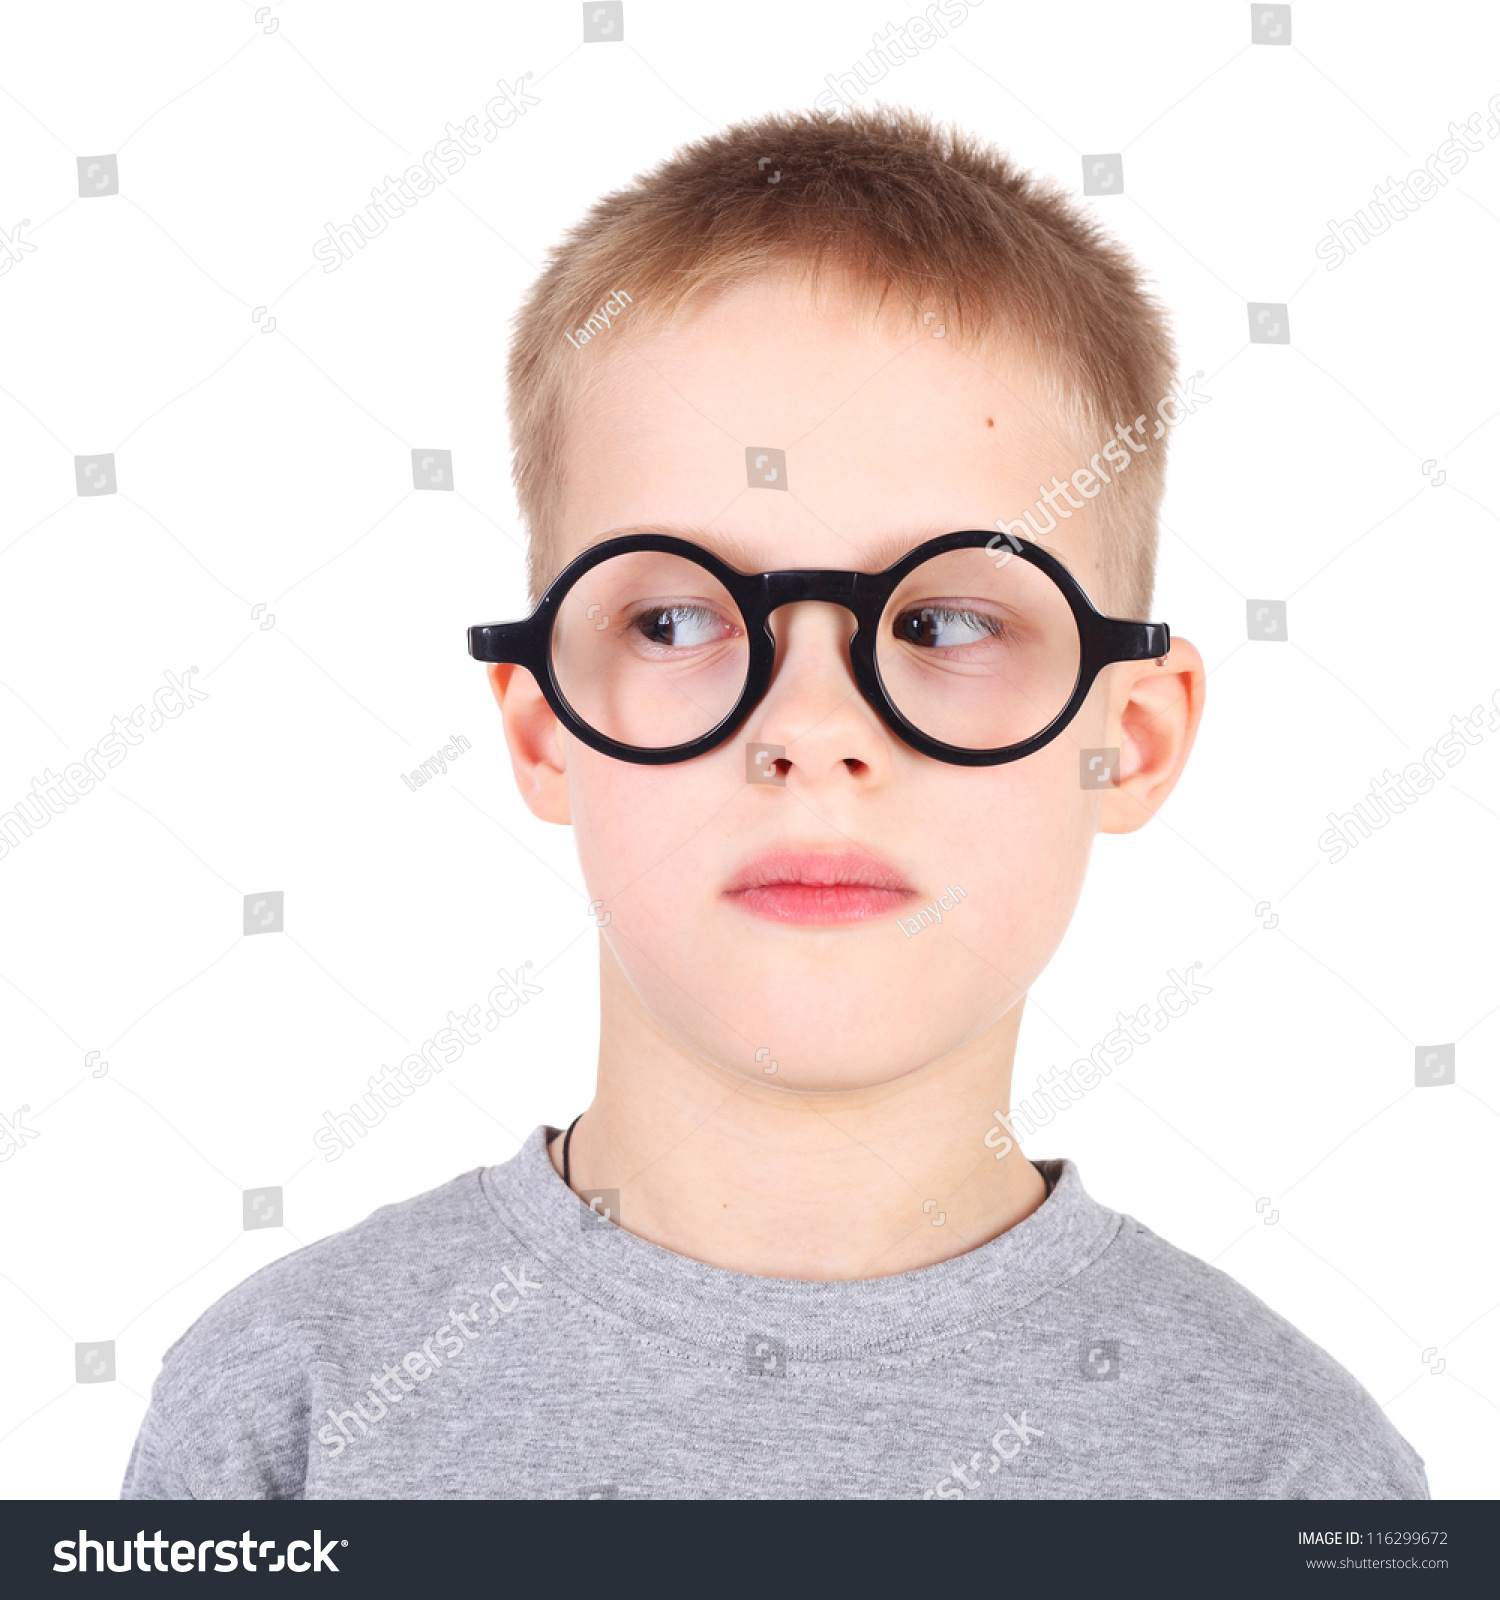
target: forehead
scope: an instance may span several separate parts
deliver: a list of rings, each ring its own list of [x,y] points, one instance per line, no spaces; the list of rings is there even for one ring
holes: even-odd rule
[[[779,276],[741,286],[662,330],[632,329],[628,310],[586,353],[592,368],[568,410],[559,567],[578,551],[614,534],[643,527],[671,531],[711,546],[742,571],[815,565],[877,571],[919,541],[961,528],[996,529],[1031,507],[1054,474],[1065,477],[1082,464],[1048,402],[1043,376],[1028,357],[1002,343],[964,348],[913,318],[882,315],[827,286],[816,299],[802,284]],[[1079,512],[1042,540],[1087,581],[1092,541]]]

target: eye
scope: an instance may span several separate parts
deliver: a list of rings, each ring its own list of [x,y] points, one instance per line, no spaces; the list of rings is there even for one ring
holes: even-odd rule
[[[735,631],[732,625],[710,607],[690,604],[677,604],[647,611],[637,618],[632,626],[649,643],[671,649],[688,649],[714,643],[731,636]]]
[[[893,629],[895,636],[906,642],[926,648],[953,649],[976,644],[1001,636],[1005,630],[999,620],[989,615],[955,606],[925,606],[901,613],[894,620]]]

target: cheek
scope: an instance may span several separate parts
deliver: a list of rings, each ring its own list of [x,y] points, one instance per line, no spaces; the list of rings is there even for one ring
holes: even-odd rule
[[[710,758],[682,764],[654,767],[618,761],[570,741],[568,752],[568,786],[575,841],[585,882],[592,897],[602,897],[613,916],[635,923],[647,912],[659,920],[673,908],[684,910],[692,888],[701,888],[708,876],[707,855],[716,836],[709,824],[743,782]]]
[[[975,908],[988,908],[974,929],[997,954],[1006,949],[1018,960],[1027,949],[1049,947],[1060,937],[1080,893],[1094,834],[1094,804],[1080,787],[1078,749],[1064,736],[1021,762],[964,773],[956,793],[950,780],[912,811],[931,827],[930,866],[948,882],[963,887]]]
[[[651,830],[660,810],[650,804],[651,795],[643,792],[648,786],[651,769],[631,766],[571,743],[567,765],[570,813],[581,867],[591,895],[610,898],[648,866],[651,855]]]

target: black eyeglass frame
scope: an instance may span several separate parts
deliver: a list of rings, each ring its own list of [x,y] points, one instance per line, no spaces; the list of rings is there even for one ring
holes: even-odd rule
[[[924,541],[882,572],[872,574],[839,569],[797,568],[746,575],[703,547],[675,536],[647,533],[622,536],[588,548],[563,569],[525,620],[474,625],[467,632],[469,654],[478,661],[519,665],[530,671],[552,711],[574,736],[601,753],[636,764],[669,765],[705,754],[731,739],[768,691],[774,671],[776,644],[769,625],[772,613],[785,605],[811,601],[838,604],[855,615],[857,626],[848,643],[850,664],[861,695],[893,733],[917,752],[962,767],[997,765],[1026,757],[1055,739],[1076,716],[1100,671],[1112,663],[1165,657],[1171,645],[1166,623],[1142,623],[1108,616],[1098,611],[1072,573],[1045,549],[1012,533],[962,530]],[[875,660],[880,619],[897,587],[916,566],[950,551],[975,547],[997,548],[1035,565],[1057,584],[1074,614],[1080,642],[1079,673],[1069,702],[1045,728],[1021,743],[985,750],[966,749],[933,738],[911,723],[887,695]],[[639,747],[616,742],[580,719],[566,700],[553,672],[551,648],[556,614],[578,578],[613,556],[654,551],[681,557],[707,570],[726,590],[746,623],[749,657],[745,685],[734,707],[715,727],[693,741],[669,747]]]

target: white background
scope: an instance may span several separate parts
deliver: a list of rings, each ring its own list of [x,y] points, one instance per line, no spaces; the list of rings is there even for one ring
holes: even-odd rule
[[[175,671],[195,665],[210,698],[148,735],[106,781],[0,860],[0,1111],[39,1133],[0,1164],[0,1494],[114,1496],[162,1354],[206,1306],[265,1262],[469,1168],[506,1159],[538,1121],[564,1125],[590,1097],[597,1020],[594,931],[568,833],[534,821],[514,793],[498,718],[463,628],[526,611],[502,394],[509,319],[549,246],[592,200],[696,136],[776,108],[802,108],[915,7],[762,3],[751,10],[628,0],[623,43],[582,45],[581,5],[281,4],[11,6],[0,52],[0,225],[35,244],[0,278],[0,812],[93,745]],[[1076,1158],[1091,1192],[1234,1275],[1347,1365],[1425,1458],[1435,1496],[1494,1496],[1500,1348],[1494,1196],[1500,1105],[1496,915],[1500,733],[1488,734],[1433,791],[1334,866],[1316,840],[1388,764],[1399,769],[1500,688],[1495,616],[1499,138],[1427,204],[1328,272],[1316,242],[1500,92],[1500,24],[1492,7],[1297,3],[1291,47],[1252,45],[1247,3],[1013,5],[987,0],[948,39],[891,72],[876,94],[954,119],[1079,192],[1084,154],[1124,152],[1124,193],[1085,201],[1145,262],[1211,403],[1175,432],[1155,609],[1210,665],[1207,717],[1186,776],[1156,822],[1135,836],[1101,839],[1075,926],[1027,1008],[1015,1093],[1087,1049],[1193,960],[1213,992],[1037,1137],[1028,1154]],[[544,991],[332,1164],[311,1143],[320,1121],[526,959]],[[351,261],[325,274],[312,245],[523,71],[541,102]],[[459,733],[473,744],[446,776],[413,793],[397,777]],[[243,895],[284,890],[285,933],[243,938]],[[456,492],[413,492],[412,448],[452,450]],[[1247,301],[1289,304],[1290,346],[1249,345]],[[242,1190],[283,1185],[286,1227],[243,1231]],[[115,452],[119,493],[78,498],[73,456]],[[1287,600],[1289,642],[1248,641],[1246,599]],[[117,1380],[75,1385],[75,1343],[115,1340]],[[80,200],[76,158],[118,154],[120,193]],[[1456,1043],[1457,1083],[1416,1089],[1417,1047]]]

